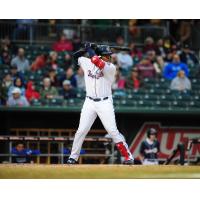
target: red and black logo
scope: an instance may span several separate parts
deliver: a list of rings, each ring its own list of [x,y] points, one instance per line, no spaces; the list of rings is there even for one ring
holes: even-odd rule
[[[160,143],[160,147],[159,160],[166,160],[168,157],[170,155],[180,142],[184,143],[186,148],[187,146],[188,140],[191,139],[200,138],[200,127],[162,127],[160,123],[156,122],[147,122],[143,124],[143,125],[132,142],[130,146],[130,150],[136,159],[137,158],[139,154],[139,150],[141,142],[146,139],[146,133],[149,128],[154,128],[158,131],[157,138]],[[200,156],[200,146],[198,143],[197,145],[193,145],[191,150],[190,153],[190,157],[192,158],[196,158]],[[187,159],[188,155],[188,151],[184,152],[186,153],[185,158]],[[173,158],[176,159],[177,157]]]

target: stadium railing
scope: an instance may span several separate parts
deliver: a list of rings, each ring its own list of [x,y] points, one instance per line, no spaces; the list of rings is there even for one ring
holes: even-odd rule
[[[51,43],[57,39],[58,34],[64,31],[67,35],[70,40],[74,34],[80,37],[81,41],[105,42],[114,43],[116,42],[116,38],[120,35],[124,37],[126,45],[133,38],[129,32],[129,26],[98,25],[93,25],[59,24],[39,23],[30,23],[32,24],[24,23],[8,22],[5,20],[0,20],[0,38],[4,38],[5,36],[9,36],[12,41],[18,43],[37,44]],[[139,44],[143,44],[145,38],[151,35],[155,39],[162,38],[166,36],[167,32],[167,27],[161,26],[151,26],[137,26],[138,32],[139,33],[135,38],[134,36],[134,41]]]

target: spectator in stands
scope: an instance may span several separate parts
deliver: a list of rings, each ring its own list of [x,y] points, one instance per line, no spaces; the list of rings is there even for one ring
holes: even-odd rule
[[[141,84],[141,82],[138,76],[138,72],[137,68],[133,68],[130,76],[127,80],[126,84],[126,88],[137,90],[140,88]]]
[[[139,77],[140,79],[147,78],[155,78],[156,76],[156,71],[153,65],[149,59],[147,58],[145,58],[141,60],[136,66],[137,72],[138,70]]]
[[[39,92],[35,90],[35,85],[33,81],[29,81],[27,84],[27,88],[25,94],[26,97],[29,102],[33,100],[34,99],[39,99],[40,97],[40,96]]]
[[[116,44],[119,46],[124,46],[124,38],[122,36],[118,36],[116,40]]]
[[[84,72],[82,68],[80,67],[79,67],[75,76],[77,83],[77,88],[79,88],[85,90],[85,85]]]
[[[17,67],[18,66],[15,65],[11,66],[10,71],[10,72],[13,82],[16,78],[21,77],[19,78],[23,81],[21,82],[25,82],[24,75],[23,77],[22,73],[17,71]]]
[[[171,38],[170,37],[167,37],[163,38],[163,46],[166,51],[166,53],[168,53],[170,48],[171,48]]]
[[[40,55],[36,57],[36,58],[33,62],[31,66],[31,70],[33,71],[37,71],[37,70],[41,69],[47,65],[47,61],[48,55],[45,53],[44,53]]]
[[[179,44],[172,44],[169,49],[168,51],[167,58],[166,56],[165,61],[169,63],[173,61],[173,57],[176,55],[180,55],[181,53],[179,46]]]
[[[122,51],[116,54],[117,60],[117,65],[122,69],[122,73],[125,73],[126,74],[128,70],[132,67],[133,63],[133,60],[129,53],[130,52]],[[122,36],[118,36],[116,40],[117,45],[120,46],[124,46],[124,38]]]
[[[178,54],[176,54],[173,56],[173,60],[172,63],[170,63],[164,67],[164,70],[163,75],[166,79],[171,80],[176,77],[177,73],[181,70],[183,70],[184,71],[186,76],[188,76],[189,72],[188,67],[187,65],[181,62],[180,63],[180,58]]]
[[[10,41],[9,36],[5,36],[2,40],[1,38],[0,45],[1,45],[0,48],[1,51],[6,50],[11,51],[12,47],[13,45],[14,47],[13,43],[11,46],[11,39]]]
[[[80,49],[81,45],[81,40],[76,34],[73,39],[73,47],[74,47],[73,51],[76,51]]]
[[[22,164],[25,163],[32,163],[33,161],[31,159],[31,155],[39,155],[41,151],[37,150],[26,149],[24,144],[22,142],[18,142],[14,148],[13,147],[11,153],[15,155],[12,158],[12,163]]]
[[[21,106],[19,107],[24,106],[29,106],[29,104],[25,96],[21,95],[21,91],[20,89],[16,87],[16,89],[15,87],[12,91],[12,96],[9,97],[7,103],[8,106]]]
[[[117,53],[117,59],[119,67],[125,72],[127,72],[133,65],[133,60],[131,56],[130,56],[128,52],[124,51]]]
[[[186,46],[185,44],[182,50],[182,53],[180,54],[180,58],[183,63],[185,63],[190,67],[195,67],[193,66],[198,65],[199,61],[198,63],[198,59],[194,52],[191,50],[190,51],[189,45],[186,44]]]
[[[171,52],[169,53],[168,53],[165,59],[166,63],[168,64],[172,62],[173,60],[173,56]]]
[[[51,51],[49,55],[49,58],[47,63],[49,67],[55,70],[57,70],[58,66],[58,62],[57,61],[58,57],[58,53],[54,51]]]
[[[70,81],[68,80],[64,80],[63,83],[63,87],[61,91],[60,90],[60,95],[63,96],[64,99],[75,98],[76,96],[76,94],[73,87],[72,86]]]
[[[10,74],[6,74],[3,79],[2,83],[0,85],[0,96],[1,102],[4,106],[5,105],[8,97],[8,93],[9,89],[13,84],[13,82]]]
[[[180,21],[180,27],[178,33],[179,39],[177,40],[181,41],[181,44],[189,44],[191,41],[191,25],[192,21],[189,19],[185,20],[187,19],[184,19]]]
[[[118,89],[124,89],[125,88],[125,84],[126,82],[124,77],[122,76],[121,71],[122,70],[118,69],[116,71],[115,77],[115,81],[112,86],[112,88],[113,90]]]
[[[151,51],[147,51],[146,54],[146,58],[153,64],[156,60],[156,52],[153,50],[149,50]]]
[[[157,42],[156,49],[156,55],[163,56],[161,57],[165,58],[167,53],[167,49],[164,47],[164,43],[163,39],[159,39]]]
[[[163,71],[164,67],[166,64],[162,56],[156,56],[156,59],[154,63],[153,64],[156,71],[157,75],[161,76]]]
[[[189,79],[185,76],[185,71],[181,70],[177,73],[177,76],[173,79],[171,83],[170,88],[172,90],[179,93],[188,93],[189,90],[190,92],[191,88],[191,83]]]
[[[8,93],[9,98],[12,94],[12,92],[16,87],[19,88],[20,88],[21,94],[21,95],[25,96],[25,85],[23,81],[20,77],[18,77],[14,80],[13,84],[14,85],[10,87]]]
[[[73,45],[71,41],[67,39],[66,35],[64,34],[63,33],[60,37],[60,40],[54,43],[52,49],[57,52],[66,51],[73,51]]]
[[[178,44],[172,44],[170,50],[173,56],[177,54],[180,55],[181,53],[181,48],[180,43],[176,43]]]
[[[29,62],[27,58],[26,60],[25,53],[25,52],[23,48],[19,48],[18,51],[18,55],[14,58],[11,60],[11,64],[13,67],[13,65],[17,66],[18,70],[18,71],[23,72],[30,69]]]
[[[51,87],[51,82],[50,78],[46,77],[43,79],[43,87],[40,91],[41,98],[44,99],[52,99],[58,96],[58,92],[56,88],[52,86]]]
[[[130,19],[128,23],[129,31],[129,32],[133,39],[137,38],[140,34],[140,30],[137,25],[138,20],[136,19]]]
[[[62,64],[63,69],[66,69],[72,65],[72,58],[71,54],[67,53],[66,53],[64,57],[63,66]]]
[[[111,62],[118,68],[119,68],[118,64],[117,55],[118,54],[114,53],[111,55]]]
[[[51,86],[57,87],[58,85],[59,87],[59,82],[57,77],[56,70],[52,69],[50,69],[48,73],[47,77],[49,77],[51,81]]]
[[[67,68],[64,75],[60,78],[60,85],[62,85],[63,81],[66,80],[70,80],[71,84],[73,87],[77,87],[77,81],[73,70],[72,66],[71,66]]]
[[[143,51],[145,53],[149,51],[154,50],[155,52],[156,48],[156,44],[155,46],[154,41],[152,37],[148,37],[145,39]]]
[[[130,54],[131,56],[134,61],[134,63],[137,63],[140,59],[141,61],[142,55],[143,57],[142,51],[141,51],[134,45],[136,44],[132,42],[130,45],[130,50],[131,48]]]
[[[1,57],[1,63],[6,65],[10,65],[11,60],[11,56],[9,51],[7,47],[3,47],[5,48],[1,51],[0,59]]]

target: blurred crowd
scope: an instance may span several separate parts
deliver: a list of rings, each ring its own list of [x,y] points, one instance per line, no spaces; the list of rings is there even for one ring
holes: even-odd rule
[[[67,33],[62,33],[57,41],[53,42],[49,50],[44,51],[40,54],[31,59],[27,56],[25,48],[20,47],[12,42],[8,37],[1,39],[0,54],[0,66],[7,66],[8,69],[0,81],[0,104],[10,106],[29,106],[33,100],[51,99],[58,98],[65,99],[76,98],[79,90],[85,90],[84,74],[82,69],[75,64],[72,53],[80,48],[82,41],[76,36],[69,39]],[[182,34],[175,34],[172,39],[171,37],[160,38],[156,40],[150,36],[146,37],[143,42],[143,46],[138,47],[132,39],[128,45],[131,51],[117,51],[112,54],[112,62],[116,65],[117,69],[113,90],[119,89],[123,90],[128,89],[139,90],[145,86],[144,79],[158,79],[163,78],[169,81],[169,88],[178,94],[183,93],[189,95],[189,91],[193,89],[190,79],[191,75],[190,73],[191,69],[196,73],[192,75],[197,77],[199,74],[199,60],[196,53],[192,50],[188,39],[189,35],[186,21],[181,26],[186,26]],[[139,34],[136,25],[138,20],[129,20],[129,30],[133,37]],[[125,46],[125,40],[121,34],[116,39],[116,45],[121,46]],[[38,79],[27,79],[26,75],[30,73],[40,75]],[[174,29],[171,23],[171,29]],[[154,21],[155,24],[160,22]]]

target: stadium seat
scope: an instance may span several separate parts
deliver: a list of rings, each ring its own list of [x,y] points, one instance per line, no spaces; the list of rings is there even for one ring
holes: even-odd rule
[[[41,99],[40,101],[43,106],[48,106],[50,101],[49,99]]]
[[[194,108],[198,108],[199,110],[200,106],[200,101],[197,101],[193,100],[195,101],[190,101],[188,104],[189,107]]]
[[[159,99],[159,95],[149,94],[145,94],[142,98],[145,100],[153,100],[154,101]]]
[[[83,100],[82,99],[74,98],[70,98],[72,99],[65,100],[64,105],[67,106],[82,106],[83,104]]]
[[[138,94],[134,94],[133,96],[132,94],[132,99],[135,100],[142,100],[142,98],[143,100],[142,95]]]
[[[173,95],[172,95],[163,94],[159,96],[161,101],[165,100],[168,101],[172,101],[176,99],[177,98]]]
[[[189,95],[179,95],[177,98],[177,100],[188,101],[192,100],[192,97]]]
[[[117,99],[113,101],[114,106],[120,106],[121,102],[120,104],[120,100],[117,100]]]
[[[85,92],[83,91],[78,91],[76,92],[77,98],[81,99],[85,99]]]
[[[54,98],[50,100],[48,104],[48,105],[53,106],[62,106],[64,101],[63,100],[62,98]]]
[[[141,100],[137,102],[137,107],[151,108],[153,107],[154,103],[154,101],[142,100]]]
[[[113,94],[113,98],[116,99],[123,99],[121,98],[126,97],[126,91],[122,89],[118,89],[114,91]]]
[[[181,100],[176,100],[174,101],[173,101],[171,105],[173,109],[174,108],[180,108],[184,109],[188,107],[188,102],[185,102]]]
[[[122,105],[130,107],[137,107],[137,101],[136,101],[132,99],[133,100],[128,99],[127,100],[123,100],[119,103]]]
[[[35,99],[31,100],[30,104],[33,106],[41,106],[42,105],[40,101],[38,99]]]
[[[163,108],[164,108],[167,109],[165,108],[170,109],[171,107],[171,103],[169,101],[165,100],[159,100],[155,101],[155,107],[160,108],[158,109]]]

